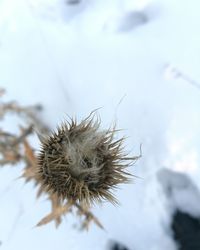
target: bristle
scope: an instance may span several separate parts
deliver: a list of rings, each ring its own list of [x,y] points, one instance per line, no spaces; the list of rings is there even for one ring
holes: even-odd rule
[[[119,184],[128,182],[130,174],[125,171],[125,168],[130,165],[130,160],[126,160],[125,155],[122,151],[122,145],[124,138],[118,140],[114,140],[114,136],[116,132],[115,128],[105,131],[100,129],[100,120],[88,117],[78,124],[76,120],[71,119],[71,121],[63,124],[44,141],[41,142],[41,150],[38,159],[38,177],[43,186],[43,188],[49,192],[58,194],[56,195],[63,199],[74,199],[72,200],[88,203],[92,203],[95,201],[108,200],[116,204],[116,200],[110,192],[114,188]]]

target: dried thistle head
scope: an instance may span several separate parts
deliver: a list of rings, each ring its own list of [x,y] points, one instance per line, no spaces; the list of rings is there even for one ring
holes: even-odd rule
[[[129,179],[129,175],[124,169],[131,164],[130,160],[134,160],[136,158],[127,158],[122,149],[122,146],[124,138],[117,140],[113,139],[116,132],[116,129],[100,130],[100,121],[90,116],[78,124],[78,123],[72,119],[71,121],[63,124],[54,132],[46,138],[42,140],[41,150],[38,159],[38,177],[44,189],[45,190],[51,193],[55,193],[59,198],[82,202],[91,203],[96,200],[100,201],[105,199],[115,203],[116,200],[111,193],[111,190],[116,187],[117,184],[126,183]]]

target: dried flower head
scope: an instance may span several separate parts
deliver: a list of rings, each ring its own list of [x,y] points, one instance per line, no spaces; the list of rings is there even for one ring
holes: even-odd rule
[[[130,174],[123,170],[130,165],[131,161],[137,158],[128,158],[122,151],[122,145],[124,138],[117,140],[113,139],[116,132],[116,129],[100,130],[100,121],[90,116],[78,124],[75,120],[71,119],[70,122],[63,123],[58,129],[46,138],[42,140],[41,150],[38,159],[38,177],[44,189],[49,192],[54,193],[63,200],[66,199],[81,202],[91,203],[93,201],[106,199],[112,202],[116,202],[116,200],[111,193],[110,190],[116,187],[117,184],[128,182]]]

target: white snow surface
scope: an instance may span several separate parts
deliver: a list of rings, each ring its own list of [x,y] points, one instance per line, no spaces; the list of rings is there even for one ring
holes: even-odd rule
[[[199,111],[200,103],[200,68],[199,1],[161,0],[154,1],[136,0],[83,0],[78,4],[67,5],[65,0],[0,0],[0,83],[7,91],[6,99],[16,100],[25,105],[40,103],[44,106],[43,119],[53,128],[68,115],[75,116],[80,120],[86,117],[92,110],[102,107],[99,111],[102,121],[102,128],[108,127],[117,120],[117,127],[125,129],[121,133],[128,137],[126,145],[127,151],[134,155],[138,155],[141,142],[143,157],[131,168],[131,172],[139,177],[134,179],[133,184],[121,185],[116,194],[121,204],[118,208],[106,202],[100,206],[98,205],[92,209],[107,230],[103,231],[93,225],[88,232],[81,232],[73,227],[77,217],[70,215],[66,216],[61,226],[56,230],[53,223],[40,228],[33,227],[51,208],[45,197],[35,200],[35,192],[33,184],[26,184],[21,180],[15,180],[21,173],[23,166],[2,168],[0,176],[0,208],[0,231],[1,249],[6,250],[16,249],[81,250],[105,250],[109,240],[114,239],[123,243],[132,250],[176,250],[169,227],[171,215],[171,211],[166,201],[166,196],[156,176],[158,171],[164,167],[186,174],[195,184],[195,190],[191,188],[193,195],[200,187],[199,153],[200,143],[200,115]],[[13,129],[13,122],[7,122],[8,129]],[[195,210],[198,203],[191,203],[194,207],[190,212]],[[35,138],[34,143],[38,148],[38,142]]]
[[[183,173],[179,173],[168,169],[161,169],[158,173],[158,178],[164,190],[167,200],[169,207],[170,208],[172,213],[178,210],[188,214],[193,217],[200,218],[200,193],[198,189],[194,183],[191,180],[189,176]]]

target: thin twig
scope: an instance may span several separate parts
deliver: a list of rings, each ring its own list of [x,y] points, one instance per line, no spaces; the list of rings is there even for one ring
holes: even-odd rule
[[[22,135],[21,133],[21,137],[20,135],[16,140],[11,143],[11,147],[12,145],[13,147],[23,142],[27,136],[31,134],[33,131],[33,126],[32,125],[30,126],[26,129],[24,129]]]
[[[104,230],[104,227],[103,226],[99,221],[93,214],[94,213],[92,213],[88,210],[84,209],[81,205],[76,202],[74,202],[74,204],[82,214],[84,214],[86,218],[86,220],[93,220],[95,223],[96,224],[102,229]]]

